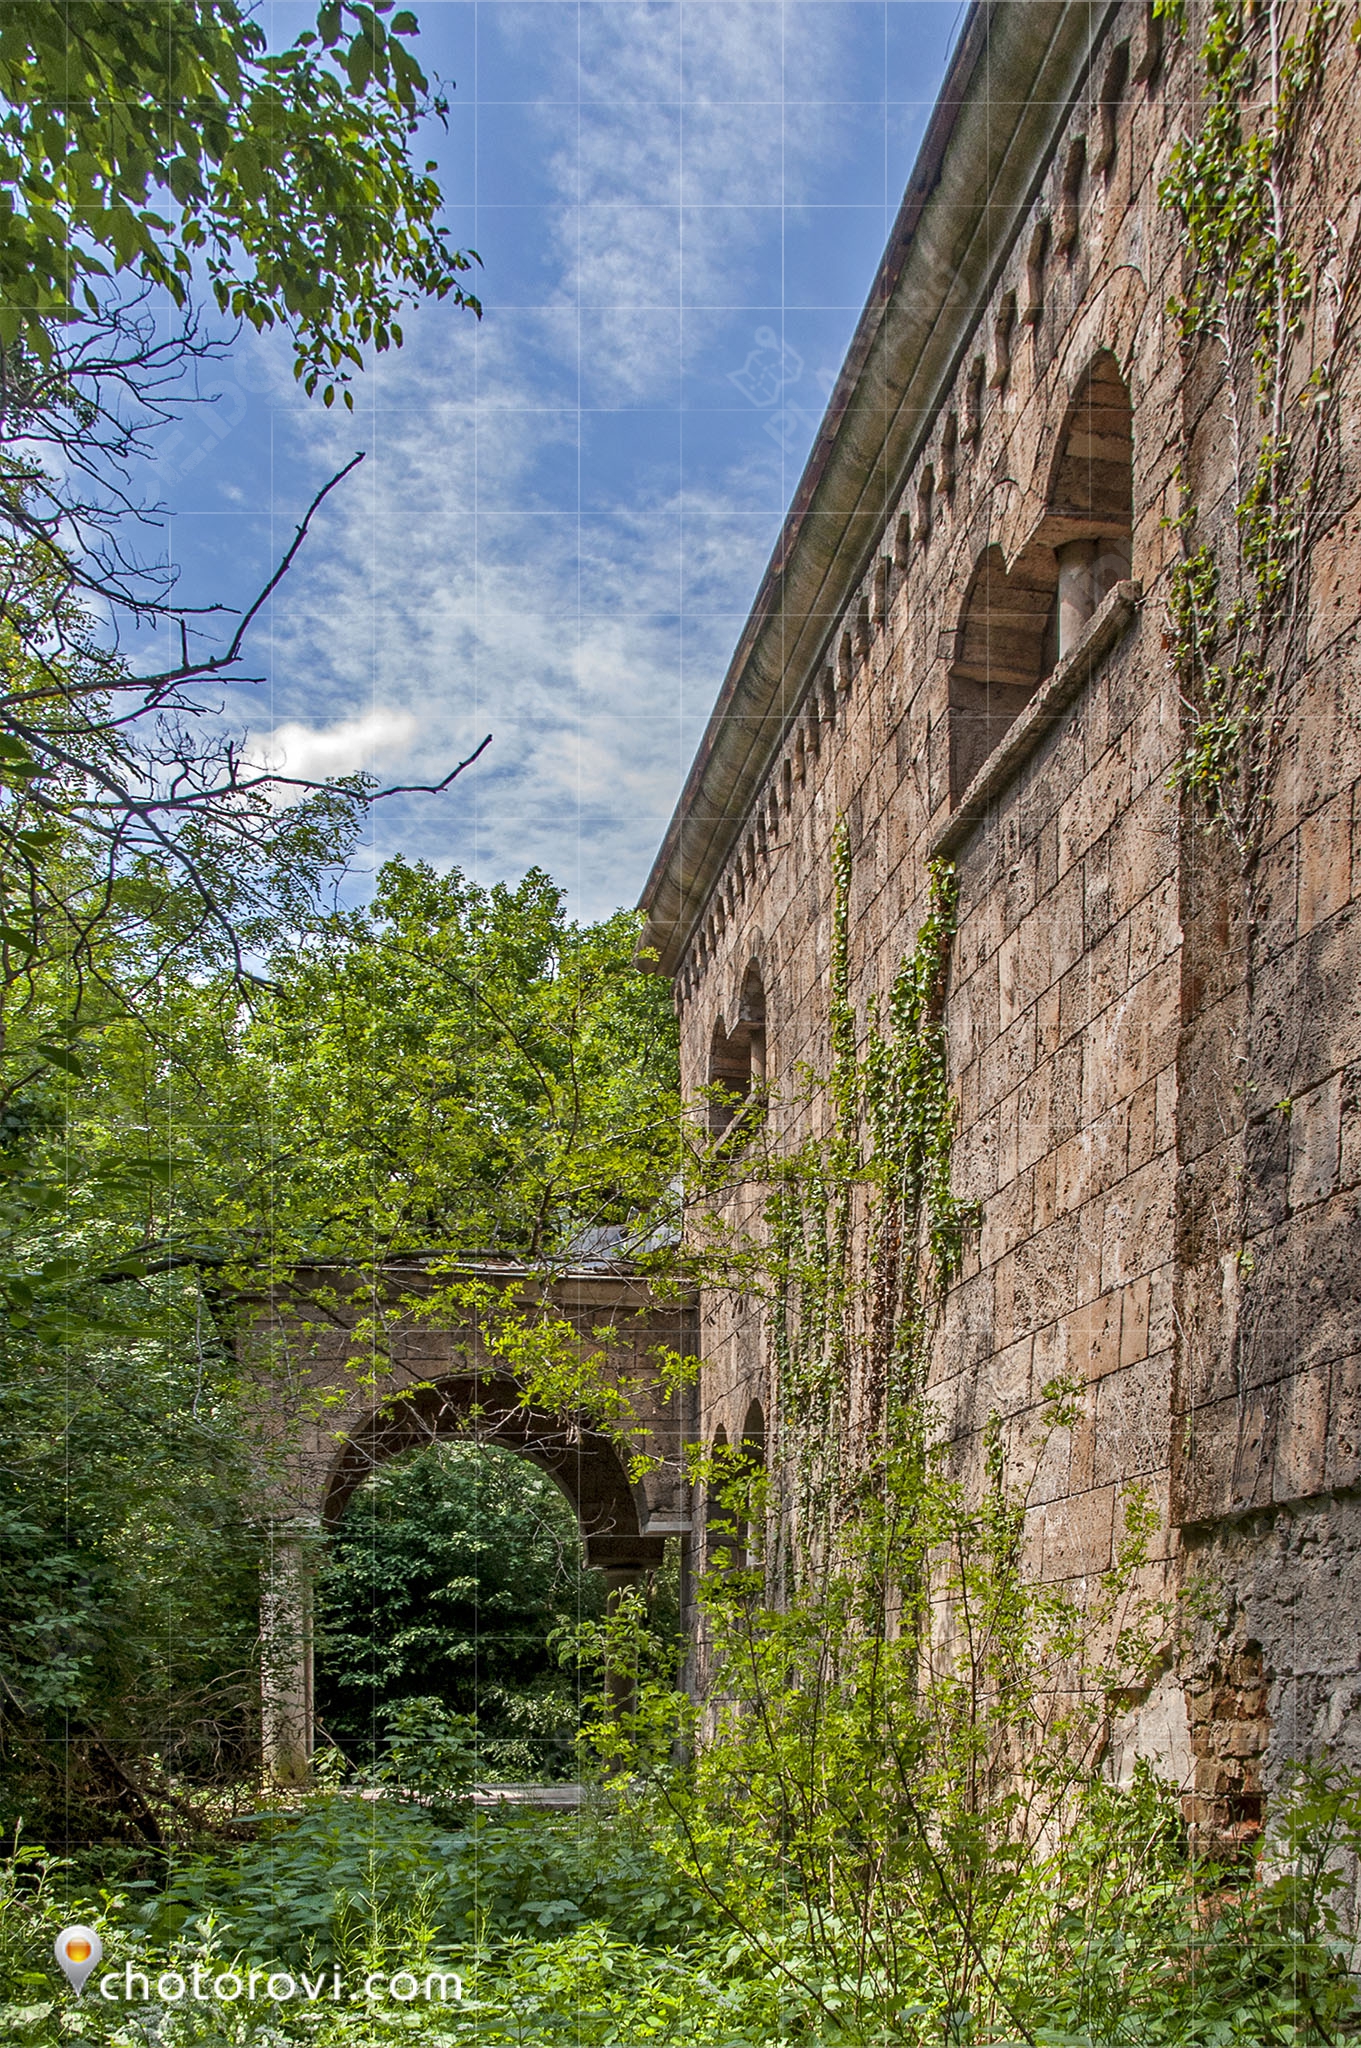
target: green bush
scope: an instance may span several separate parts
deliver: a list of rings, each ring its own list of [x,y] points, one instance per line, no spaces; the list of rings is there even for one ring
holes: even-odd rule
[[[313,1800],[301,1818],[262,1823],[260,1837],[230,1856],[189,1858],[137,1912],[137,1923],[158,1943],[178,1937],[188,1925],[212,1923],[224,1943],[259,1961],[343,1960],[362,1937],[400,1946],[418,1927],[443,1946],[560,1934],[592,1921],[640,1946],[682,1941],[706,1921],[704,1908],[641,1829],[624,1818],[589,1810],[561,1815],[470,1813],[462,1826],[448,1827],[409,1803],[344,1793]]]
[[[854,1917],[829,1900],[819,1928],[796,1898],[781,1893],[774,1864],[761,1912],[726,1928],[665,1866],[678,1848],[667,1821],[626,1809],[563,1817],[477,1818],[465,1829],[443,1830],[413,1806],[340,1794],[313,1800],[301,1818],[261,1823],[260,1837],[233,1852],[184,1864],[165,1888],[78,1899],[65,1890],[66,1869],[26,1850],[0,1866],[0,2040],[46,2048],[80,2039],[95,2048],[291,2048],[358,2048],[414,2036],[437,2048],[543,2043],[798,2044],[803,2048],[1032,2042],[1047,2048],[1317,2048],[1355,2035],[1359,2013],[1343,1911],[1348,1871],[1361,1849],[1361,1789],[1318,1769],[1298,1775],[1272,1826],[1269,1851],[1259,1868],[1217,1869],[1189,1857],[1175,1794],[1145,1771],[1126,1789],[1091,1782],[1078,1820],[1029,1870],[992,1873],[1007,1904],[977,1948],[973,2000],[950,2001],[959,1938],[928,1896],[901,1898],[896,2003],[865,1998]],[[58,1927],[76,1917],[101,1927],[110,1964],[146,1971],[262,1965],[327,1976],[328,1997],[309,2007],[120,2006],[73,2002],[55,1975],[51,1944]],[[406,2009],[363,1999],[365,1972],[457,1972],[464,1999]],[[1005,1990],[1009,2017],[988,2004],[988,1979]],[[329,1998],[330,1970],[339,1966],[346,1995]],[[734,1840],[734,1864],[750,1853]]]

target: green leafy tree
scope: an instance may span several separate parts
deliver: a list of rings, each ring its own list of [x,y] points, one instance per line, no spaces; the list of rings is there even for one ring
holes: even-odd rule
[[[206,1180],[196,1193],[214,1227],[250,1261],[279,1267],[319,1258],[370,1265],[404,1252],[502,1250],[536,1261],[643,1250],[664,1225],[676,1170],[679,1129],[675,1019],[665,985],[635,964],[637,919],[626,912],[586,926],[567,917],[561,890],[537,869],[517,885],[483,886],[398,859],[382,869],[368,910],[338,916],[305,949],[274,961],[272,989],[243,1033],[229,1076],[233,1112],[203,1133]]]
[[[177,1779],[237,1776],[253,1755],[258,1538],[243,1500],[236,1367],[214,1277],[217,1247],[179,1228],[202,1220],[176,1204],[182,1104],[204,1086],[203,1046],[213,1043],[220,1070],[241,1012],[234,946],[299,932],[319,880],[344,858],[353,815],[322,797],[264,819],[248,864],[234,837],[202,838],[200,857],[216,892],[212,913],[172,866],[145,861],[112,876],[72,827],[46,827],[45,857],[24,902],[25,920],[0,943],[0,1788],[0,1817],[75,1840],[127,1828],[159,1840]]]
[[[127,467],[152,449],[149,431],[195,395],[194,366],[231,345],[201,328],[200,311],[289,334],[299,381],[330,403],[371,351],[401,345],[403,309],[430,298],[477,308],[463,286],[472,258],[450,246],[437,221],[442,194],[415,146],[420,125],[446,109],[413,55],[414,15],[333,0],[289,47],[271,49],[252,9],[221,0],[18,1],[0,11],[0,1214],[0,1755],[7,1817],[44,1817],[78,1838],[121,1818],[155,1840],[184,1775],[239,1770],[251,1747],[255,1533],[244,1510],[235,1363],[223,1303],[221,1206],[204,1200],[204,1135],[231,1089],[262,960],[305,943],[374,790],[365,780],[282,788],[210,720],[203,684],[240,673],[249,630],[303,543],[329,484],[315,497],[272,579],[219,640],[174,605],[169,579],[142,573]],[[162,627],[174,655],[160,672],[123,660],[116,639],[127,624]]]
[[[0,1262],[0,1516],[0,1759],[9,1774],[9,1812],[93,1835],[118,1818],[144,1835],[166,1829],[191,1784],[239,1773],[254,1755],[255,1556],[233,1299],[322,1256],[359,1268],[401,1251],[498,1245],[543,1260],[637,1243],[670,1179],[676,1130],[674,1023],[664,987],[633,964],[634,919],[576,927],[545,876],[490,890],[399,863],[384,873],[371,911],[318,916],[315,888],[345,852],[350,814],[310,801],[272,817],[277,876],[224,845],[219,888],[244,929],[274,948],[273,980],[244,1003],[229,944],[182,879],[148,864],[113,890],[78,954],[54,898],[39,920],[44,950],[15,952],[12,984],[0,985],[4,1134],[0,1179],[8,1235]],[[102,884],[72,844],[66,906]],[[502,1716],[499,1740],[536,1732]]]
[[[106,308],[120,273],[161,289],[182,307],[190,302],[195,263],[203,263],[219,308],[264,329],[282,322],[294,340],[299,374],[310,391],[324,374],[342,378],[362,362],[362,348],[401,342],[400,309],[429,294],[468,302],[460,281],[471,260],[448,244],[436,221],[442,195],[430,172],[411,161],[410,145],[422,116],[445,111],[409,46],[417,18],[387,1],[326,0],[312,29],[281,50],[270,51],[259,20],[232,0],[179,0],[169,9],[150,0],[10,0],[0,16],[0,179],[11,195],[0,232],[0,343],[23,346],[42,363],[59,357],[61,330]]]
[[[0,923],[21,930],[25,896],[60,884],[60,854],[72,831],[117,885],[146,863],[175,867],[225,933],[233,927],[216,856],[225,840],[268,848],[268,806],[280,780],[251,766],[237,737],[222,734],[203,686],[240,675],[250,628],[291,564],[335,478],[311,501],[277,570],[232,625],[176,605],[173,569],[146,566],[128,476],[155,449],[151,430],[198,397],[197,364],[230,348],[230,335],[204,333],[199,309],[290,335],[298,377],[329,404],[371,352],[401,345],[403,309],[433,299],[479,309],[461,282],[474,258],[450,246],[439,224],[440,186],[415,148],[421,124],[447,111],[413,54],[414,14],[331,0],[292,45],[271,50],[253,10],[229,0],[12,1],[0,13]],[[127,628],[157,628],[166,664],[123,661],[116,643]],[[373,789],[355,780],[329,799],[352,807]],[[238,899],[250,861],[234,865]],[[74,913],[88,920],[88,891]]]

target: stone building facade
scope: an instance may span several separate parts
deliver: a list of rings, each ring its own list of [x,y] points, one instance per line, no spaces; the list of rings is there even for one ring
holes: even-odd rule
[[[687,1092],[768,1082],[787,1134],[798,1134],[797,1071],[828,1068],[833,835],[843,819],[851,841],[851,1000],[883,997],[926,911],[929,860],[954,862],[960,898],[944,1013],[957,1111],[953,1186],[979,1213],[934,1342],[930,1393],[967,1458],[990,1414],[1019,1442],[1034,1436],[1042,1386],[1066,1372],[1084,1387],[1077,1422],[1051,1436],[1029,1494],[1029,1555],[1044,1577],[1079,1581],[1109,1566],[1129,1486],[1144,1485],[1158,1505],[1157,1557],[1169,1578],[1203,1584],[1195,1636],[1133,1717],[1126,1748],[1157,1752],[1227,1825],[1254,1823],[1264,1771],[1315,1745],[1361,1742],[1361,1003],[1361,693],[1358,689],[1361,456],[1355,354],[1346,362],[1337,475],[1308,571],[1309,638],[1272,757],[1269,823],[1251,875],[1173,779],[1190,716],[1168,643],[1183,488],[1212,528],[1233,494],[1221,385],[1186,349],[1168,302],[1184,288],[1184,234],[1159,193],[1177,141],[1201,120],[1196,7],[1180,36],[1141,0],[975,0],[849,356],[644,896],[648,943],[676,989]],[[702,1303],[700,1436],[761,1452],[782,1426],[768,1335],[757,1304],[714,1292]],[[1338,23],[1302,175],[1340,251],[1356,248],[1358,53]],[[1317,291],[1304,343],[1330,312]],[[1298,31],[1305,9],[1263,10]]]

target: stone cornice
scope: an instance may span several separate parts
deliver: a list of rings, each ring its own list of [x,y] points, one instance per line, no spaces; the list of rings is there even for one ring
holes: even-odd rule
[[[785,522],[640,902],[647,916],[641,945],[656,952],[658,970],[674,976],[741,828],[877,543],[1022,222],[1116,0],[973,0],[879,271]]]

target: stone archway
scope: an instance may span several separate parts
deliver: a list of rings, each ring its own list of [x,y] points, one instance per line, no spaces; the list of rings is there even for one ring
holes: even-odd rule
[[[368,1418],[350,1431],[338,1454],[321,1504],[322,1527],[333,1528],[357,1487],[388,1458],[436,1442],[460,1439],[508,1449],[527,1458],[555,1481],[574,1509],[590,1567],[635,1573],[662,1563],[664,1535],[645,1533],[638,1503],[617,1447],[606,1435],[577,1420],[567,1420],[526,1404],[511,1376],[469,1370],[415,1383],[376,1405]]]
[[[483,1442],[523,1455],[554,1479],[574,1509],[588,1565],[603,1570],[613,1596],[663,1562],[666,1537],[680,1537],[684,1580],[691,1526],[685,1448],[693,1438],[694,1390],[678,1388],[659,1370],[658,1351],[693,1351],[693,1305],[656,1302],[639,1276],[618,1267],[579,1268],[546,1281],[511,1261],[480,1261],[466,1273],[550,1306],[597,1352],[607,1380],[626,1393],[638,1424],[633,1440],[649,1461],[641,1476],[630,1476],[628,1449],[580,1413],[554,1414],[531,1403],[509,1370],[488,1355],[475,1322],[456,1328],[437,1328],[414,1312],[387,1331],[381,1381],[374,1376],[367,1306],[322,1272],[296,1276],[286,1293],[258,1306],[243,1353],[258,1391],[257,1418],[267,1536],[262,1589],[262,1735],[266,1773],[278,1784],[299,1783],[308,1776],[313,1740],[311,1585],[314,1553],[358,1486],[386,1459],[419,1446],[453,1438]],[[420,1292],[420,1267],[414,1264],[388,1270],[376,1286],[405,1300]]]

